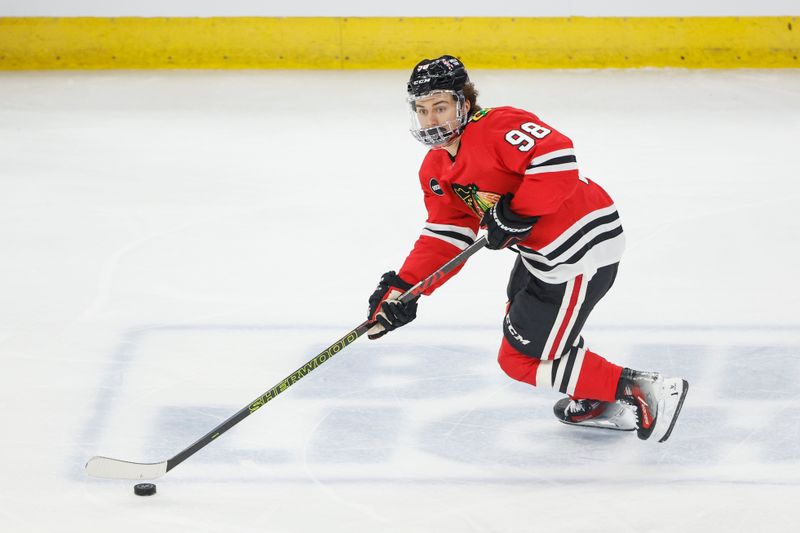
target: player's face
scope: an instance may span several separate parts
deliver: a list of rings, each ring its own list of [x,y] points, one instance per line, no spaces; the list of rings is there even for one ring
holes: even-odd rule
[[[457,116],[457,103],[453,98],[451,94],[445,93],[441,93],[418,99],[415,103],[417,116],[421,127],[428,128],[445,124],[449,121],[456,120]]]

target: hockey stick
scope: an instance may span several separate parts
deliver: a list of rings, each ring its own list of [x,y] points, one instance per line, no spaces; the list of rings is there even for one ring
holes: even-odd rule
[[[112,479],[155,479],[161,477],[200,450],[284,391],[367,332],[375,323],[366,320],[259,397],[172,458],[158,463],[139,463],[99,456],[91,457],[85,467],[89,476]],[[428,288],[453,270],[486,245],[485,235],[471,245],[426,278],[419,282],[399,297],[400,301],[406,302],[420,295]]]

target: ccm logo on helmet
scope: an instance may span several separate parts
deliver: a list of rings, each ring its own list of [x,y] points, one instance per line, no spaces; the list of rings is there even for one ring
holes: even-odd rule
[[[438,182],[435,178],[431,178],[429,184],[430,188],[435,195],[443,196],[444,192]]]

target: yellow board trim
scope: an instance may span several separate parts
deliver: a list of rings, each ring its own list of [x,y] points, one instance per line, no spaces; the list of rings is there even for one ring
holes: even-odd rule
[[[243,17],[196,18],[0,18],[0,70],[72,69],[408,69],[419,59],[448,53],[459,56],[471,68],[620,68],[643,67],[727,68],[800,68],[800,29],[797,17],[511,18],[325,18],[321,17],[285,18]]]

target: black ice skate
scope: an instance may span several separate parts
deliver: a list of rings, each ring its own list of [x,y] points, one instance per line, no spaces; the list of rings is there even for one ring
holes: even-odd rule
[[[669,438],[681,409],[688,390],[688,382],[679,378],[663,378],[660,374],[652,372],[643,372],[625,368],[622,373],[616,393],[617,399],[630,404],[634,409],[636,417],[636,427],[638,437],[643,440],[653,439],[659,442],[664,442]]]
[[[628,405],[621,402],[605,402],[597,400],[563,398],[554,404],[554,414],[562,422],[566,424],[588,427],[626,431],[633,431],[636,427],[636,419],[632,409]]]

